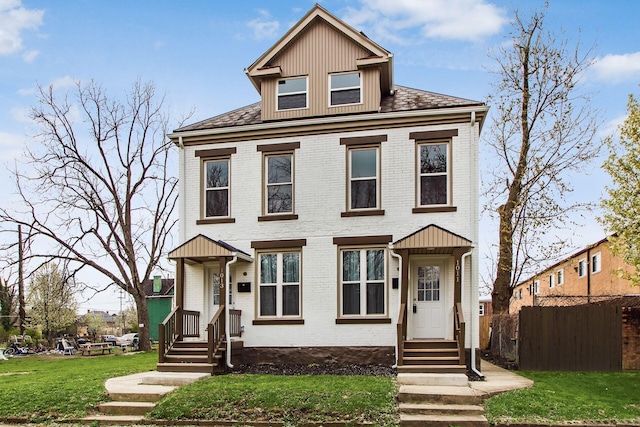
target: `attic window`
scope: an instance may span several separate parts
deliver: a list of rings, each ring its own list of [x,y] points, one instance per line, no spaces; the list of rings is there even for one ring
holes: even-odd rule
[[[353,104],[358,104],[362,102],[361,97],[361,72],[348,73],[334,74],[330,75],[330,105],[335,106]]]
[[[299,77],[297,78],[292,78],[279,80],[277,86],[277,110],[280,111],[285,110],[307,108],[307,77]]]

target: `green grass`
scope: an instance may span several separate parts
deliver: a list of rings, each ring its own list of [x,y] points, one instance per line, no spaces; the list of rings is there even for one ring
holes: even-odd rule
[[[533,380],[534,384],[533,388],[509,392],[489,399],[484,405],[487,411],[486,415],[490,422],[546,422],[565,423],[575,421],[597,420],[601,421],[612,420],[640,420],[640,372],[611,373],[581,372],[527,372],[519,372],[519,374]]]
[[[0,417],[26,417],[34,423],[53,419],[82,417],[94,409],[96,404],[108,400],[103,382],[108,378],[156,369],[157,353],[150,352],[125,355],[97,356],[90,357],[53,355],[16,357],[0,362]]]
[[[359,376],[308,375],[294,376],[232,374],[224,376],[213,377],[179,389],[160,402],[150,415],[156,418],[174,420],[186,419],[283,422],[292,425],[305,422],[325,422],[342,420],[353,423],[362,422],[372,422],[377,426],[395,426],[398,422],[397,407],[395,401],[396,390],[394,380],[390,378]]]

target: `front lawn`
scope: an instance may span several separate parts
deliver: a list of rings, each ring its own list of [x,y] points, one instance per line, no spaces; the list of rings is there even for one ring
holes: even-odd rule
[[[640,420],[640,372],[609,373],[587,372],[537,372],[525,371],[518,374],[535,381],[532,388],[505,393],[489,399],[485,404],[487,418],[491,422],[522,422],[537,423],[542,422],[565,423],[580,421]]]
[[[316,375],[284,376],[255,374],[231,374],[209,378],[179,389],[161,401],[149,416],[156,418],[174,420],[187,419],[206,420],[262,421],[283,422],[287,425],[295,425],[306,422],[319,422],[342,421],[357,423],[362,422],[371,422],[376,426],[398,426],[398,409],[395,401],[396,389],[394,379],[385,377],[358,376]]]
[[[87,356],[33,355],[16,357],[0,361],[0,417],[27,417],[31,421],[38,422],[59,418],[75,418],[84,416],[99,403],[108,400],[104,386],[104,381],[112,377],[121,376],[155,369],[158,355],[154,352],[96,356]]]

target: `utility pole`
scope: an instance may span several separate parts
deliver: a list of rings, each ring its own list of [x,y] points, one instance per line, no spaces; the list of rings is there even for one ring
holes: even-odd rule
[[[23,257],[22,240],[22,236],[21,225],[18,225],[18,256],[19,260],[18,282],[19,294],[18,298],[19,304],[19,326],[20,334],[24,336],[25,328],[25,320],[26,316],[25,307],[24,284],[23,277]]]
[[[120,313],[122,320],[121,332],[120,334],[121,336],[124,335],[125,319],[125,318],[122,307],[123,297],[124,299],[123,291],[121,288],[119,292],[120,306]]]

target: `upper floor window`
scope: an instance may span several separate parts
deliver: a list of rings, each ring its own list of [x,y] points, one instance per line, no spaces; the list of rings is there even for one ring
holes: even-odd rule
[[[540,290],[540,285],[539,280],[535,280],[534,283],[534,290],[535,294],[538,294]]]
[[[587,272],[587,260],[585,259],[583,259],[579,261],[578,266],[578,275],[580,278],[586,276]]]
[[[276,154],[265,156],[265,210],[266,214],[272,214],[293,213],[293,154],[288,153],[286,154]]]
[[[485,307],[484,303],[480,303],[479,306],[479,316],[484,316],[485,314]]]
[[[219,217],[229,217],[229,179],[230,159],[217,159],[215,160],[208,160],[204,162],[204,186],[205,198],[204,215],[206,218]]]
[[[307,95],[308,91],[307,82],[307,77],[298,77],[294,78],[290,78],[277,81],[277,110],[301,109],[307,107]]]
[[[349,149],[349,203],[350,210],[365,209],[375,209],[379,208],[379,193],[380,189],[379,176],[379,147],[368,147],[364,148],[355,148]]]
[[[557,271],[557,285],[559,286],[564,284],[564,271],[565,270],[561,269]]]
[[[555,285],[555,276],[556,275],[552,274],[550,275],[549,276],[549,288],[553,288]]]
[[[522,299],[523,297],[522,289],[520,289],[519,292],[519,299]]]
[[[448,160],[449,156],[449,143],[426,143],[418,145],[418,169],[419,173],[418,192],[418,200],[419,206],[449,205],[449,173],[450,169]]]
[[[334,74],[330,75],[330,105],[333,106],[353,104],[357,104],[362,102],[361,93],[361,72],[348,73]]]
[[[601,253],[599,252],[591,256],[591,271],[592,273],[596,273],[601,271]]]

